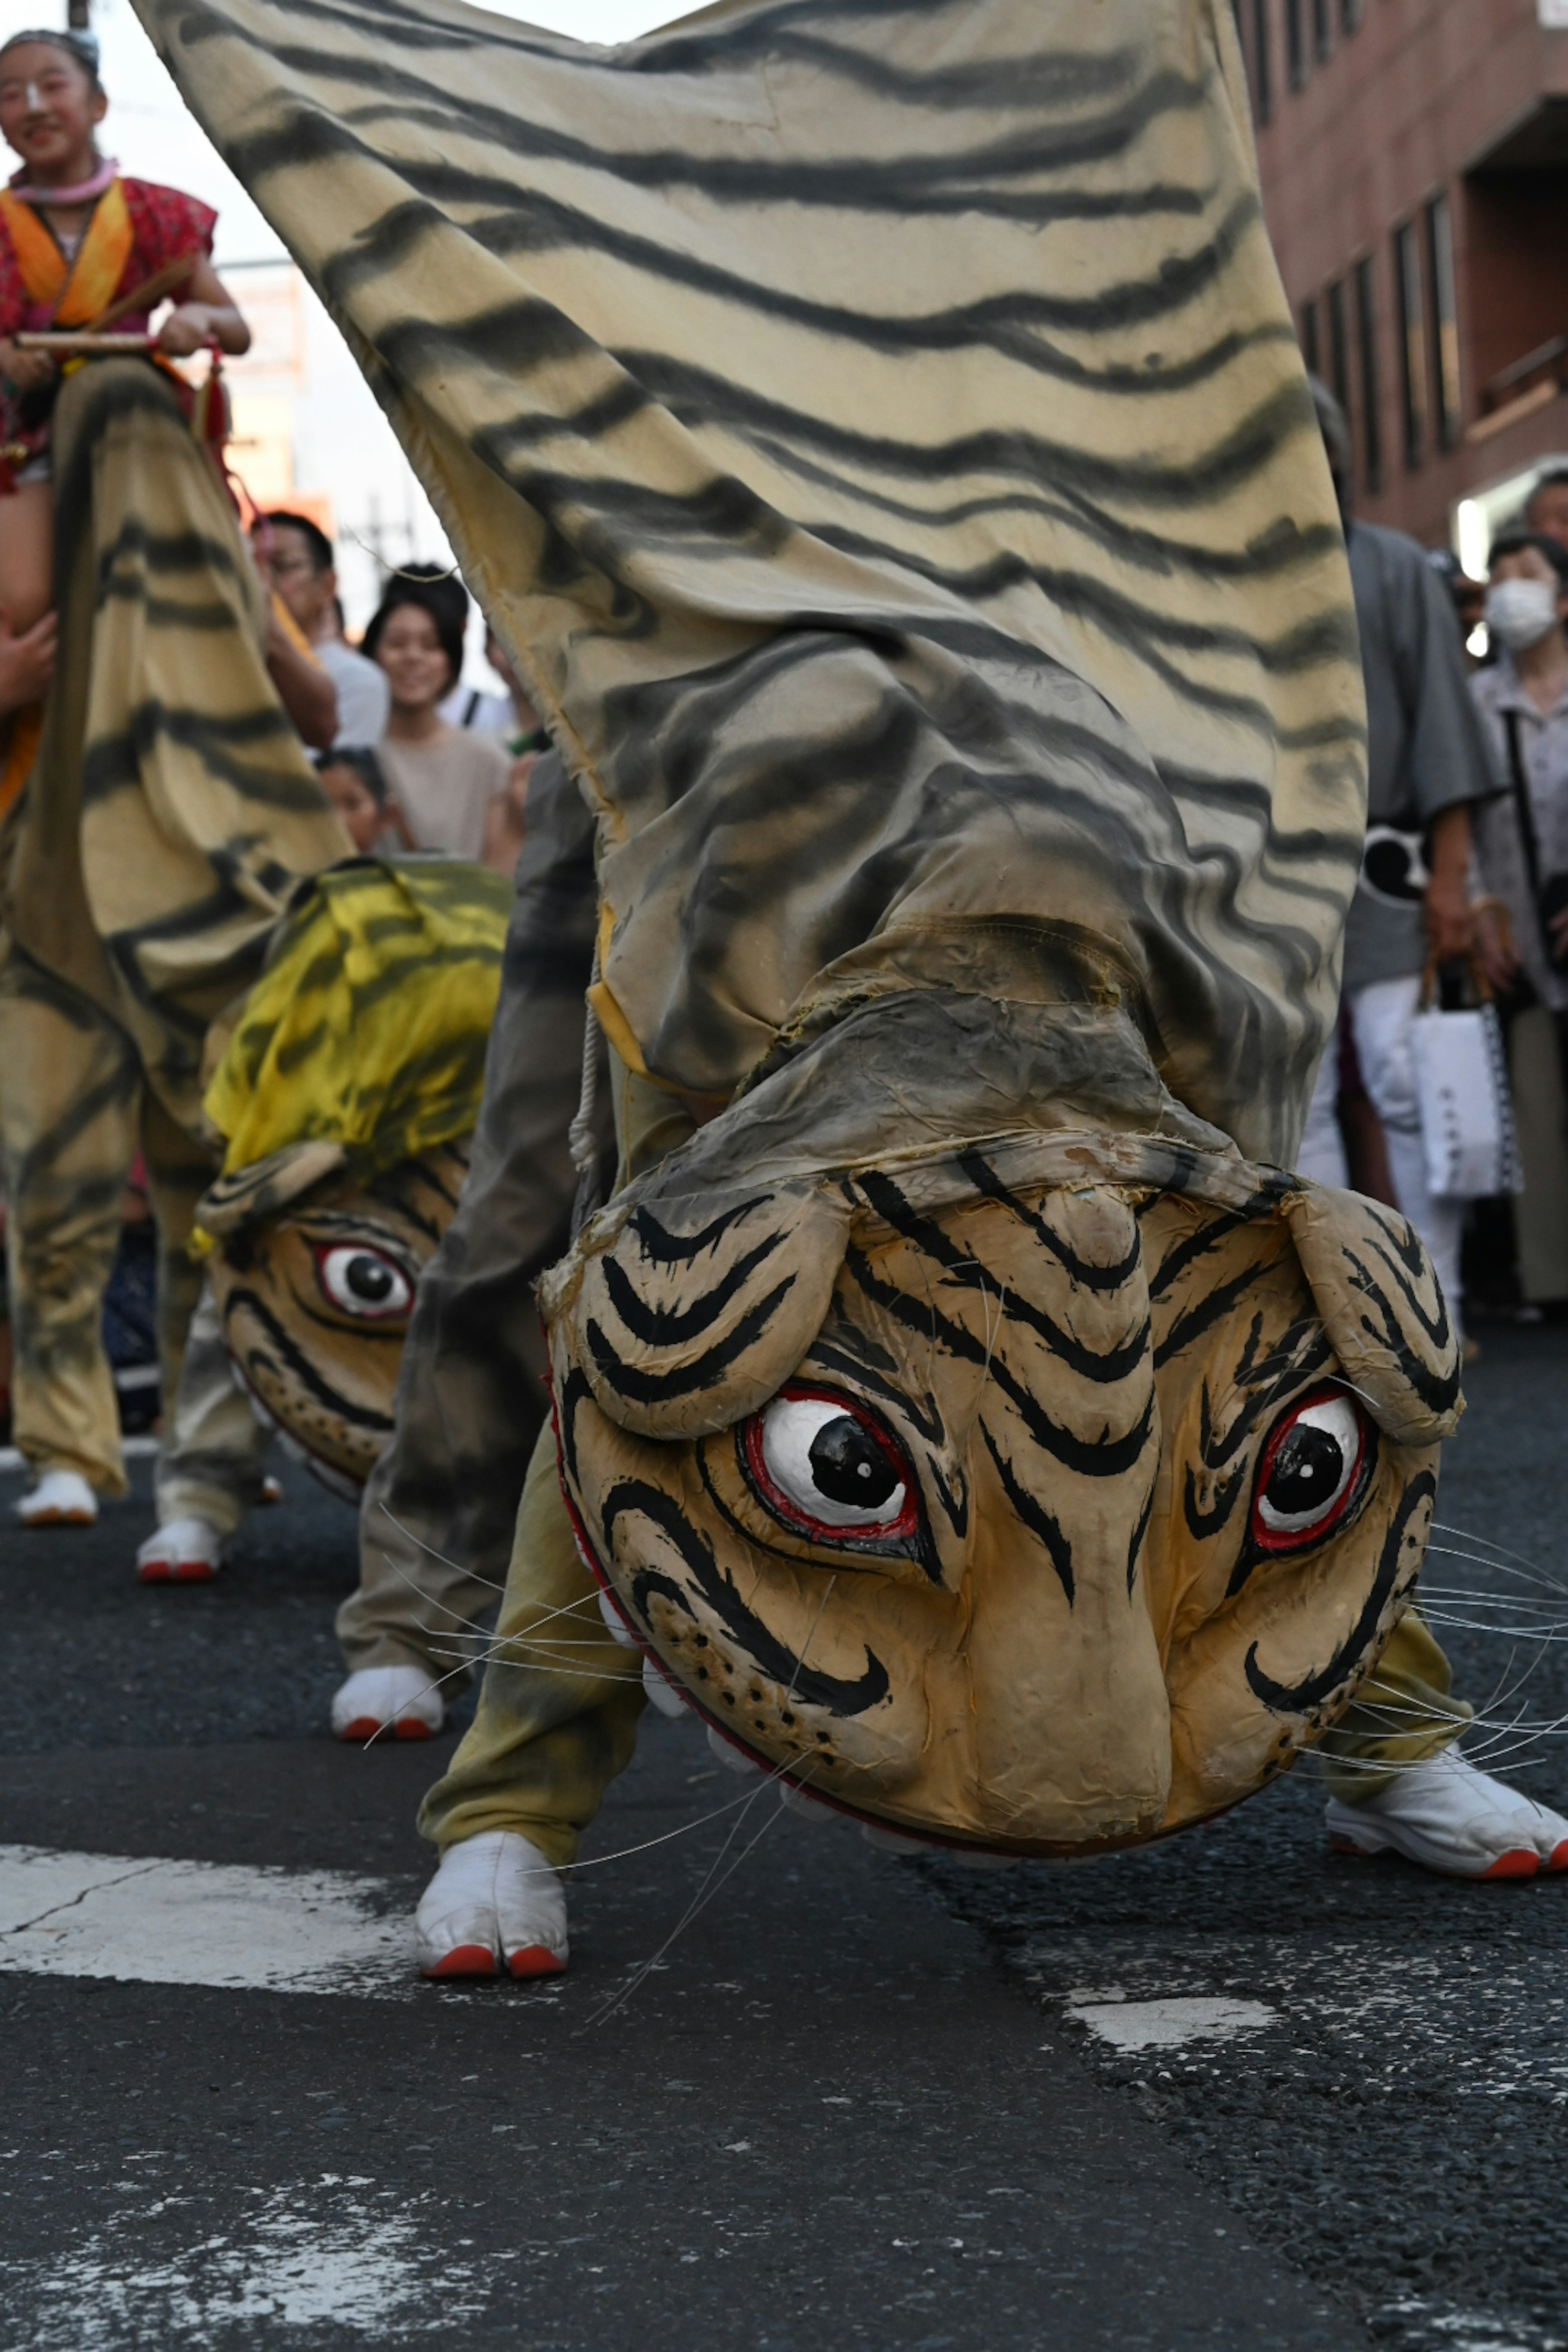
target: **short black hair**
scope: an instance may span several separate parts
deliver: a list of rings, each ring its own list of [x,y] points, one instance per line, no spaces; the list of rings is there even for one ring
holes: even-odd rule
[[[419,584],[430,593],[434,605],[443,605],[451,613],[460,635],[466,633],[471,599],[461,579],[448,568],[433,563],[416,562],[398,568],[384,592],[384,599],[397,582],[408,582]]]
[[[1489,552],[1489,562],[1532,549],[1547,560],[1557,572],[1561,593],[1568,593],[1568,550],[1549,536],[1522,530],[1514,530],[1500,534],[1492,543]],[[1563,478],[1568,482],[1568,473]]]
[[[258,515],[251,526],[253,535],[263,534],[268,526],[288,528],[299,532],[305,541],[314,572],[319,575],[335,567],[335,553],[332,542],[315,522],[307,516],[289,510],[272,509]]]
[[[1562,488],[1568,488],[1568,467],[1558,466],[1549,469],[1541,475],[1532,485],[1526,499],[1523,510],[1526,516],[1539,493],[1545,489]]]
[[[315,754],[314,763],[318,775],[331,768],[347,768],[358,777],[379,808],[384,809],[387,802],[389,787],[375,751],[368,746],[345,745]]]
[[[381,603],[364,632],[361,650],[365,658],[377,660],[379,643],[388,623],[396,611],[411,607],[424,612],[430,619],[449,667],[448,693],[458,682],[462,671],[468,595],[458,585],[463,605],[456,609],[451,594],[440,593],[451,583],[426,575],[411,577],[401,572],[387,585]]]
[[[57,48],[73,59],[84,70],[93,95],[106,95],[100,75],[100,50],[98,41],[90,33],[53,28],[49,29],[26,29],[12,35],[0,45],[0,61],[15,47],[40,42]]]

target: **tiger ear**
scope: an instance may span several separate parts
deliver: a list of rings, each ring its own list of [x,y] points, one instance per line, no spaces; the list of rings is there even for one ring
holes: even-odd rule
[[[196,1223],[202,1230],[217,1238],[269,1217],[348,1163],[342,1146],[320,1139],[288,1146],[216,1181],[197,1203]]]
[[[1285,1197],[1280,1205],[1325,1330],[1350,1385],[1365,1402],[1380,1427],[1398,1444],[1430,1444],[1451,1435],[1464,1409],[1460,1388],[1459,1343],[1429,1255],[1414,1229],[1398,1213],[1350,1192],[1308,1183]]]
[[[850,1210],[843,1196],[816,1183],[784,1181],[742,1194],[643,1190],[624,1214],[604,1213],[586,1230],[573,1258],[546,1276],[538,1293],[548,1323],[564,1323],[566,1340],[601,1410],[621,1427],[652,1438],[675,1439],[711,1433],[740,1421],[768,1401],[800,1363],[825,1320],[844,1254]]]

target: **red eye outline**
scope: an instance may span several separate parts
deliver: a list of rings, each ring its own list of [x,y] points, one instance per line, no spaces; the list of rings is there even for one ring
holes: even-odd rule
[[[1260,1461],[1254,1487],[1249,1523],[1250,1540],[1259,1551],[1276,1557],[1313,1549],[1347,1521],[1365,1493],[1376,1451],[1373,1433],[1360,1402],[1342,1387],[1328,1383],[1295,1402],[1280,1417],[1269,1435]],[[1356,1454],[1339,1491],[1319,1518],[1303,1528],[1272,1528],[1261,1516],[1266,1492],[1283,1445],[1308,1411],[1331,1404],[1344,1406],[1353,1421],[1357,1442]]]
[[[330,1307],[338,1314],[363,1324],[403,1320],[412,1312],[417,1284],[407,1269],[387,1252],[366,1243],[319,1242],[310,1244],[319,1288]],[[365,1301],[348,1306],[331,1289],[327,1270],[330,1260],[336,1256],[371,1258],[387,1268],[403,1286],[403,1295],[393,1304],[377,1306]]]
[[[785,1528],[816,1544],[839,1550],[906,1545],[917,1536],[921,1524],[920,1492],[915,1475],[901,1448],[879,1422],[859,1403],[828,1388],[793,1382],[783,1389],[744,1423],[739,1434],[741,1459],[748,1482],[760,1503]],[[805,1402],[832,1405],[837,1413],[853,1420],[874,1443],[904,1491],[904,1499],[897,1518],[879,1525],[849,1525],[816,1520],[780,1490],[765,1461],[765,1417],[776,1405]]]

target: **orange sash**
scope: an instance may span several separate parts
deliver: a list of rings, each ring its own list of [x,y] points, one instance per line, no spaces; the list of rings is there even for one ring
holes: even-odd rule
[[[30,205],[7,189],[0,188],[0,223],[8,234],[29,302],[52,306],[51,323],[62,328],[87,325],[113,301],[132,253],[133,230],[121,182],[116,178],[98,201],[73,262],[69,263]]]

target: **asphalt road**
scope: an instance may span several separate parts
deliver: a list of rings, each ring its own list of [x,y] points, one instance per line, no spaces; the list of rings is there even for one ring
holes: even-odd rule
[[[142,1465],[136,1496],[87,1536],[0,1533],[5,1614],[0,1847],[65,1877],[40,1923],[14,1904],[0,1924],[0,2352],[311,2351],[435,2340],[556,2347],[995,2347],[1329,2352],[1380,2342],[1405,2352],[1542,2352],[1568,2342],[1567,1881],[1472,1888],[1326,1855],[1310,1783],[1289,1782],[1211,1831],[1137,1857],[985,1877],[873,1855],[849,1830],[816,1828],[721,1773],[694,1729],[652,1720],[575,1885],[574,1972],[552,1988],[419,1986],[400,1948],[426,1862],[410,1817],[447,1745],[344,1752],[323,1735],[337,1665],[330,1614],[353,1570],[352,1517],[294,1475],[212,1589],[142,1591],[128,1564],[150,1517]],[[1567,1487],[1568,1333],[1492,1331],[1445,1475],[1441,1517],[1553,1570]],[[1480,1699],[1532,1667],[1496,1717],[1568,1716],[1568,1652],[1453,1633],[1463,1688]],[[363,1962],[273,1982],[267,1954],[353,1915]],[[1542,1794],[1568,1793],[1568,1754],[1549,1739],[1520,1777]],[[1506,1591],[1500,1569],[1444,1556],[1431,1580]]]

